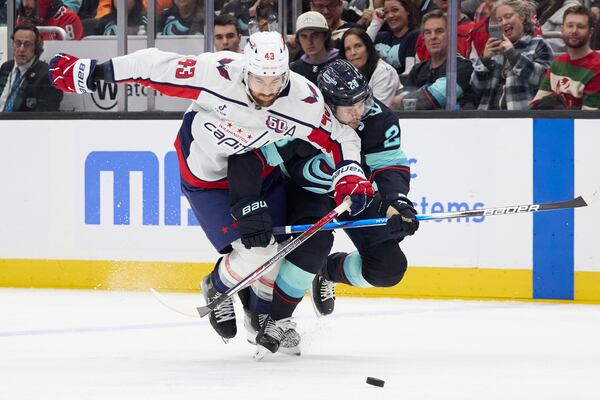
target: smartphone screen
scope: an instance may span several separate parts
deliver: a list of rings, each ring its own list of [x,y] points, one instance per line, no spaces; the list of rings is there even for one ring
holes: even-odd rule
[[[503,35],[504,31],[502,26],[500,25],[490,25],[489,28],[489,36],[497,39],[503,40]]]

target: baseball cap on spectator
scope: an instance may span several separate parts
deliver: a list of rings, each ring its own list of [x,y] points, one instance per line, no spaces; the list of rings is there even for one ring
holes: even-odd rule
[[[321,13],[314,11],[309,11],[300,15],[297,20],[296,25],[296,33],[297,33],[304,29],[312,29],[318,31],[329,31],[329,27],[325,18]]]

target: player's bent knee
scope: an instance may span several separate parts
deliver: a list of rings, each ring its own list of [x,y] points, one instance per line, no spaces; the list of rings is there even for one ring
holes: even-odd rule
[[[376,257],[363,257],[363,276],[365,280],[375,287],[391,287],[400,283],[403,278],[407,268],[407,261],[406,257],[397,244],[392,246],[388,245],[378,251]]]

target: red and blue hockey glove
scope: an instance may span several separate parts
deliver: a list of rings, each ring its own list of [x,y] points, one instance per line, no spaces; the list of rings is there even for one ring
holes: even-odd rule
[[[379,210],[380,215],[388,217],[388,220],[386,225],[391,235],[398,239],[408,236],[413,235],[419,227],[419,222],[416,218],[417,213],[411,201],[405,196],[400,193],[392,195],[382,196],[382,201]]]
[[[59,53],[52,58],[49,63],[49,72],[51,84],[55,87],[66,93],[91,93],[96,91],[96,85],[92,78],[94,69],[97,61],[94,59],[80,59],[72,55],[63,53]]]
[[[263,200],[255,201],[242,201],[235,205],[231,209],[233,218],[237,221],[242,243],[246,248],[257,247],[266,247],[270,244],[272,237],[272,222],[271,217],[267,211],[267,203]]]
[[[366,179],[363,171],[358,163],[352,161],[346,162],[339,166],[333,174],[333,185],[335,193],[334,198],[337,205],[341,204],[346,196],[351,196],[351,208],[349,213],[353,216],[358,214],[364,210],[371,202],[374,196],[374,190],[370,182]]]

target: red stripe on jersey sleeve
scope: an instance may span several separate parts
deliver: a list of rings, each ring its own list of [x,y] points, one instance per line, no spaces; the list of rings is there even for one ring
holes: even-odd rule
[[[119,83],[126,83],[131,82],[140,84],[144,86],[153,88],[163,94],[174,97],[183,98],[194,100],[198,98],[202,90],[199,88],[187,86],[179,86],[170,83],[166,83],[154,82],[148,79],[125,79],[127,80],[116,81]]]
[[[402,167],[390,166],[391,167],[386,167],[379,169],[376,170],[372,172],[370,177],[369,178],[370,181],[373,181],[374,178],[377,173],[388,170],[394,170],[406,172],[410,174],[410,168],[406,167]]]
[[[327,133],[320,129],[314,128],[308,136],[308,138],[310,141],[315,143],[333,157],[335,165],[342,161],[342,155],[341,146],[339,142],[333,141]]]

